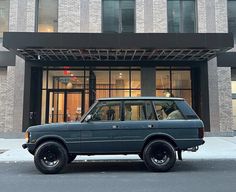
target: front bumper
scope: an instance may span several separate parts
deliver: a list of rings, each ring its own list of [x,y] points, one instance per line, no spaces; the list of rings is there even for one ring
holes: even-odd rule
[[[35,149],[36,145],[31,143],[26,143],[22,145],[23,149],[26,149],[27,148],[30,153],[33,154],[34,154]]]

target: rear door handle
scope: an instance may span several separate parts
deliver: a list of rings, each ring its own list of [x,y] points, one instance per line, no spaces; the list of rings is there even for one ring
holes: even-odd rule
[[[113,129],[118,128],[118,125],[113,125],[112,127]]]

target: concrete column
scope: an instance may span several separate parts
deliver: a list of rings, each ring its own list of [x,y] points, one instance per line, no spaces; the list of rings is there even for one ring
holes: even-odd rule
[[[212,59],[213,60],[208,61],[208,78],[209,104],[209,110],[210,126],[211,132],[220,132],[220,128],[219,109],[219,100],[218,83],[217,66],[217,62],[216,58]]]
[[[80,32],[89,32],[89,1],[87,0],[80,0],[80,19],[81,17],[80,26]]]
[[[136,0],[136,33],[143,33],[144,31],[144,0]]]
[[[153,32],[158,33],[167,33],[168,29],[167,14],[167,1],[165,0],[153,0]]]
[[[0,113],[0,132],[3,132],[5,128],[5,117],[6,101],[6,93],[7,77],[7,70],[4,66],[4,68],[0,68],[0,104],[1,108]]]
[[[58,32],[80,32],[80,0],[59,0],[58,15]]]
[[[101,33],[102,19],[102,0],[90,0],[89,3],[89,32],[92,33]]]
[[[141,67],[141,95],[144,96],[156,96],[156,71],[155,67]]]

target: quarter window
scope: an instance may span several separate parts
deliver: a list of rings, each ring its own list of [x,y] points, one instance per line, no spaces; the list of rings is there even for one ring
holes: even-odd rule
[[[157,116],[159,120],[173,120],[184,119],[184,118],[174,101],[154,101],[154,104]]]

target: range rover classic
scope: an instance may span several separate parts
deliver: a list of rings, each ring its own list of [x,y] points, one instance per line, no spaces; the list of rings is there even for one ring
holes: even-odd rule
[[[181,152],[187,150],[192,151],[196,151],[200,145],[204,144],[204,124],[184,99],[178,98],[140,97],[136,98],[108,98],[98,99],[86,114],[82,117],[80,121],[75,122],[47,124],[29,127],[25,134],[27,142],[22,146],[27,149],[34,157],[34,162],[37,169],[41,172],[47,174],[57,173],[64,169],[67,164],[72,162],[78,155],[134,154],[137,154],[142,159],[149,170],[157,172],[164,172],[169,170],[175,165],[177,155],[180,160],[182,159]]]

